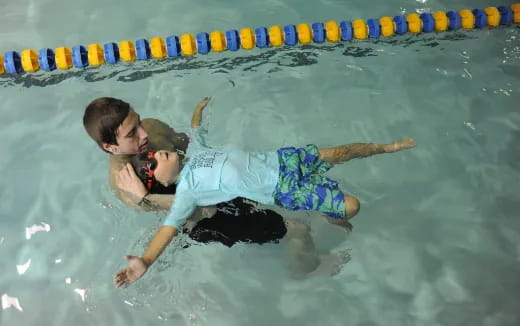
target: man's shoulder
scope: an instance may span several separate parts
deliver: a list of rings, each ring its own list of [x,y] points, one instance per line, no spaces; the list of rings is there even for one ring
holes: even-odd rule
[[[173,130],[169,125],[162,121],[158,119],[152,118],[146,118],[141,121],[143,127],[148,131],[148,129],[154,129],[158,128],[166,130]]]
[[[177,150],[186,151],[187,145],[189,140],[186,134],[181,132],[177,132],[167,124],[157,119],[149,118],[141,120],[143,127],[147,132],[149,137],[150,145],[151,150],[158,150],[162,149],[169,150]]]
[[[127,163],[129,162],[133,155],[110,155],[109,162],[110,169],[114,168],[119,169]]]
[[[148,132],[149,138],[153,140],[156,138],[172,138],[177,136],[179,134],[167,124],[160,120],[151,118],[147,118],[142,120],[142,124],[143,128]]]

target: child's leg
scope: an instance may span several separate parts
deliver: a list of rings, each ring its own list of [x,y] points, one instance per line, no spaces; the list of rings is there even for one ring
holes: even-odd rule
[[[325,162],[335,164],[342,163],[354,158],[361,158],[383,153],[390,153],[413,147],[416,145],[415,141],[411,138],[407,138],[400,141],[395,142],[391,144],[354,143],[330,148],[319,148],[319,158]]]
[[[340,218],[324,215],[328,223],[339,226],[340,227],[347,231],[352,231],[353,225],[348,221],[358,213],[360,209],[360,205],[359,200],[352,196],[344,195],[345,207],[345,218]]]
[[[346,217],[348,219],[350,219],[355,216],[359,212],[360,208],[360,203],[358,199],[354,197],[346,195],[344,197],[345,203],[346,209],[345,207]]]

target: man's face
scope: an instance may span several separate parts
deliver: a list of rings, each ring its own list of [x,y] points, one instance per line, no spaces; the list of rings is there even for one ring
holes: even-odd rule
[[[135,154],[143,152],[148,149],[148,135],[142,126],[139,115],[134,110],[130,109],[129,113],[120,126],[116,129],[116,140],[118,145],[103,143],[103,148],[108,151],[114,154]]]

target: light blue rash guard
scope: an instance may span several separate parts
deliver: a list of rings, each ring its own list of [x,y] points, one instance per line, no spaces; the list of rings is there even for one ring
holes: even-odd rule
[[[163,225],[175,226],[179,230],[186,220],[190,216],[197,206],[207,206],[231,200],[236,197],[244,197],[265,204],[274,204],[273,193],[277,184],[279,169],[278,152],[248,152],[240,150],[215,150],[207,147],[202,137],[201,127],[192,129],[184,166],[177,181],[175,200]]]

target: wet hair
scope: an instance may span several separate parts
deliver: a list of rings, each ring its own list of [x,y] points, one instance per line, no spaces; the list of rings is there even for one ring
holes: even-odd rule
[[[156,159],[152,157],[150,159],[148,156],[148,152],[144,152],[136,155],[133,155],[130,161],[137,175],[146,187],[147,186],[148,172],[148,167],[146,166],[152,165],[154,170],[157,166],[157,162]],[[175,194],[176,190],[176,185],[174,183],[166,187],[156,180],[154,175],[152,176],[151,189],[149,189],[150,193],[159,194]]]
[[[86,131],[89,135],[98,145],[103,151],[108,152],[102,148],[102,144],[105,143],[113,145],[118,145],[116,138],[117,134],[117,129],[128,115],[131,108],[129,104],[122,100],[110,97],[102,97],[94,100],[87,106],[83,118],[83,124]]]

